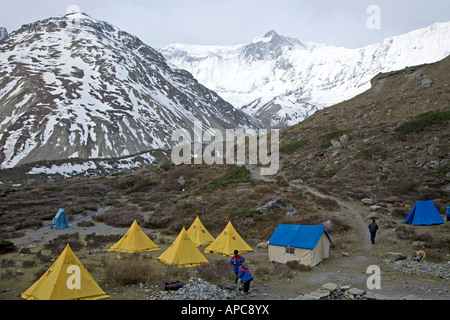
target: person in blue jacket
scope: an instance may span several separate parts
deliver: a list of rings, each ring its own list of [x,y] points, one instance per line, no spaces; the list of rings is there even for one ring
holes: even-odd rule
[[[236,275],[235,280],[236,285],[238,283],[239,275],[239,264],[242,264],[245,260],[245,258],[240,255],[239,254],[238,250],[234,250],[234,254],[231,258],[230,260],[230,264],[233,265],[233,269]]]
[[[248,294],[250,288],[250,284],[253,279],[253,276],[248,267],[244,266],[245,265],[240,265],[239,268],[239,277],[241,280],[243,284],[243,292],[247,294]]]
[[[447,205],[446,210],[447,221],[450,221],[450,206],[448,206]]]

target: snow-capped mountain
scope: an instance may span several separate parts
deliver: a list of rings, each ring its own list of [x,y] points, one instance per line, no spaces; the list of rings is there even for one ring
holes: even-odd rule
[[[170,62],[190,72],[200,83],[213,90],[230,103],[261,120],[266,127],[281,128],[296,124],[320,109],[341,102],[357,95],[370,88],[370,80],[379,73],[397,70],[410,66],[439,61],[450,54],[450,22],[435,24],[429,27],[387,39],[379,43],[356,49],[351,49],[311,43],[304,44],[298,40],[281,36],[273,30],[249,44],[234,46],[206,46],[175,44],[157,48]]]
[[[79,158],[85,159],[122,157],[154,149],[168,148],[171,144],[171,134],[178,129],[187,129],[192,132],[194,121],[201,121],[205,130],[212,128],[223,130],[229,128],[257,128],[255,122],[245,113],[235,108],[212,91],[200,84],[188,72],[168,63],[161,54],[131,35],[105,22],[98,21],[84,14],[77,13],[48,19],[25,25],[0,42],[0,169],[37,161]]]

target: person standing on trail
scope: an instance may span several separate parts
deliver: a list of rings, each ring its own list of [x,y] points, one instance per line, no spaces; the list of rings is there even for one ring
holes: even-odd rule
[[[253,276],[248,267],[244,266],[245,265],[240,264],[239,269],[239,278],[241,278],[241,280],[244,286],[243,287],[243,292],[246,294],[248,294],[250,288],[250,284],[253,279]]]
[[[378,225],[376,224],[375,219],[373,219],[371,224],[368,226],[371,236],[371,241],[373,245],[375,243],[375,239],[378,228]]]
[[[234,254],[231,258],[230,260],[230,264],[233,265],[233,269],[236,275],[235,280],[236,285],[238,283],[239,275],[239,265],[243,263],[245,260],[245,258],[240,255],[239,254],[238,250],[234,250]]]

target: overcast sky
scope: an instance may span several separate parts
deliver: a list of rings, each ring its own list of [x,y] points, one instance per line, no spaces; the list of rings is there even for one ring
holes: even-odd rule
[[[85,13],[96,19],[108,22],[138,37],[148,45],[153,46],[175,43],[211,45],[230,45],[245,44],[273,29],[281,35],[293,37],[305,42],[309,41],[351,48],[361,47],[381,41],[386,38],[429,26],[434,23],[450,21],[450,0],[293,0],[78,0],[0,0],[0,26],[6,27],[9,32],[19,29],[21,25],[51,17],[65,14],[70,6],[76,5]]]

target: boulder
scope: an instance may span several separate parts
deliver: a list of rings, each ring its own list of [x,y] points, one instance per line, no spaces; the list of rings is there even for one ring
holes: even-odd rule
[[[339,141],[343,144],[347,143],[349,139],[349,137],[345,134],[343,135],[339,138]]]
[[[374,219],[379,219],[379,216],[377,212],[370,212],[372,213],[368,214],[367,218],[371,220]]]
[[[335,148],[341,148],[341,142],[336,140],[331,140],[332,147]]]
[[[291,180],[290,183],[293,184],[303,184],[304,182],[304,180],[300,179],[294,179],[296,180]]]
[[[333,230],[334,225],[332,221],[330,220],[326,220],[326,221],[322,223],[322,224],[327,232],[329,232]]]
[[[256,209],[256,212],[262,214],[268,213],[269,212],[277,208],[283,207],[282,206],[282,201],[280,197],[278,197],[268,202],[262,206]]]
[[[336,283],[328,282],[330,283],[326,283],[321,287],[331,292],[337,290],[337,286],[338,287]]]
[[[370,198],[365,198],[361,199],[361,202],[367,205],[375,205],[376,203],[376,201]]]
[[[434,82],[431,80],[427,78],[423,79],[421,82],[422,88],[429,88],[433,86]]]
[[[365,291],[357,288],[352,288],[348,290],[347,293],[352,295],[355,296],[360,296],[364,295]]]
[[[296,209],[294,207],[292,203],[288,203],[286,207],[286,217],[293,217],[296,213]]]
[[[178,183],[182,186],[184,186],[186,182],[185,178],[182,176],[180,176],[178,180]]]
[[[257,248],[259,248],[266,249],[268,246],[266,242],[262,242],[257,244]]]

